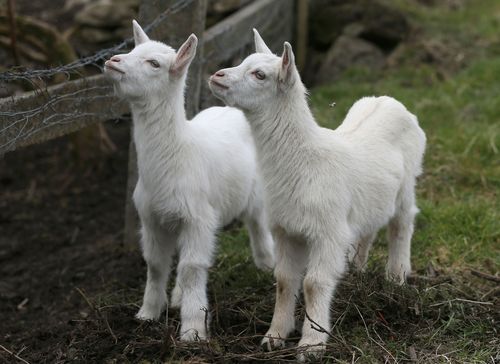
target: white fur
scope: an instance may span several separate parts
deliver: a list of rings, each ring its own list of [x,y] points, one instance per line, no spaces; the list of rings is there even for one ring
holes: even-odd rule
[[[159,42],[151,41],[134,20],[135,48],[129,53],[112,57],[105,65],[105,72],[114,80],[116,92],[130,102],[134,125],[133,133],[137,151],[139,178],[133,197],[141,222],[141,243],[147,266],[147,280],[142,307],[136,316],[141,319],[158,319],[167,302],[165,290],[175,249],[179,250],[176,285],[172,294],[172,305],[181,307],[181,340],[207,339],[205,310],[208,306],[206,290],[207,271],[213,262],[217,229],[240,217],[248,227],[255,264],[262,269],[271,269],[274,265],[273,241],[269,231],[263,205],[263,190],[257,173],[255,152],[249,126],[240,110],[226,107],[214,107],[200,112],[192,121],[187,121],[184,108],[184,91],[187,69],[196,52],[197,38],[192,34],[176,53],[171,47]]]
[[[417,212],[414,189],[416,178],[420,173],[426,138],[415,117],[401,103],[387,96],[362,98],[352,106],[343,123],[335,130],[322,128],[316,123],[307,103],[306,92],[295,66],[291,46],[286,42],[282,58],[273,55],[255,30],[256,54],[250,55],[237,67],[220,70],[210,78],[210,86],[214,94],[230,105],[242,109],[249,120],[257,149],[258,160],[265,180],[266,201],[276,247],[277,261],[275,271],[277,282],[276,306],[271,326],[262,343],[269,348],[282,345],[284,340],[294,329],[294,313],[295,299],[302,281],[307,313],[312,320],[326,330],[330,329],[330,304],[335,288],[345,272],[349,258],[358,269],[363,269],[372,243],[379,229],[388,224],[389,256],[386,275],[402,284],[410,271],[410,242],[413,231],[414,216]],[[320,354],[328,335],[312,328],[309,320],[305,318],[300,343],[310,353]],[[265,80],[260,80],[256,71],[265,73]]]

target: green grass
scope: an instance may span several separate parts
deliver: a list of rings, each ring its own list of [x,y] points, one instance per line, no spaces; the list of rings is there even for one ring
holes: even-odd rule
[[[446,252],[447,256],[444,267],[462,269],[466,263],[493,272],[498,271],[500,226],[498,191],[500,191],[500,97],[500,83],[493,80],[500,80],[500,57],[474,59],[466,68],[446,80],[438,80],[434,74],[435,70],[428,66],[411,66],[370,74],[363,70],[354,70],[335,84],[312,91],[311,103],[319,122],[324,126],[334,128],[339,124],[354,100],[364,95],[391,95],[403,102],[418,118],[428,137],[428,142],[424,164],[425,172],[418,184],[418,199],[422,212],[419,217],[414,239],[414,261],[418,266],[438,255],[437,251]],[[338,104],[335,108],[327,107],[333,100]],[[494,267],[490,265],[491,259],[495,261]],[[411,86],[406,82],[411,79]]]
[[[444,254],[443,268],[463,269],[465,263],[493,272],[498,271],[500,224],[498,192],[500,188],[500,98],[500,83],[491,80],[500,80],[500,58],[472,60],[471,64],[452,77],[441,81],[433,77],[433,69],[425,65],[413,70],[413,76],[409,75],[411,68],[405,67],[375,74],[361,70],[353,71],[334,85],[312,90],[311,103],[319,122],[324,126],[334,128],[339,124],[354,100],[364,95],[391,95],[403,102],[418,118],[428,137],[428,142],[424,165],[424,174],[420,179],[418,187],[418,202],[422,211],[417,220],[417,227],[414,238],[414,249],[413,260],[418,268]],[[334,108],[327,107],[333,100],[338,105]],[[407,85],[406,79],[412,79],[411,86]],[[494,266],[490,265],[491,260],[496,261]]]

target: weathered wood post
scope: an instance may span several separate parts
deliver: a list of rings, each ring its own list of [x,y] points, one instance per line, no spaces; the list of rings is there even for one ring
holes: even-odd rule
[[[298,0],[297,7],[297,62],[299,71],[303,71],[306,63],[308,40],[308,28],[309,6],[309,0]]]
[[[203,53],[202,35],[205,27],[207,0],[195,0],[177,12],[169,14],[166,19],[148,34],[152,39],[163,41],[175,48],[179,47],[191,33],[197,34],[199,40],[197,54],[189,69],[186,94],[186,109],[188,118],[196,114],[199,108]],[[129,157],[125,215],[124,242],[125,247],[129,249],[136,249],[138,238],[138,217],[131,197],[137,181],[137,161],[135,147],[132,136],[129,148]],[[180,2],[177,0],[142,0],[139,12],[139,21],[142,26],[149,24],[160,14],[173,5]]]

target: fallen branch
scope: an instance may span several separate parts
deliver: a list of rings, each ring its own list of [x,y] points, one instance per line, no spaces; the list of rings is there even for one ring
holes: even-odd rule
[[[4,350],[6,352],[18,360],[26,364],[30,364],[29,362],[22,358],[17,355],[3,346],[4,345],[0,345],[0,349]]]
[[[306,310],[305,311],[305,315],[307,319],[311,322],[311,328],[321,333],[326,333],[329,337],[334,338],[334,336],[328,331],[316,322],[313,320],[311,318],[308,314]]]
[[[498,283],[500,283],[500,277],[495,275],[488,274],[474,269],[470,269],[471,274],[478,277],[488,280]]]
[[[433,304],[429,305],[429,307],[435,307],[446,304],[450,304],[453,302],[461,302],[474,304],[485,305],[492,305],[495,303],[486,301],[486,302],[472,300],[461,298],[456,298],[449,300]]]

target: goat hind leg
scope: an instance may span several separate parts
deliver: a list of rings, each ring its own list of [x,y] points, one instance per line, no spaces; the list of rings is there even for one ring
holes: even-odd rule
[[[362,238],[359,242],[355,250],[354,256],[352,262],[354,266],[357,271],[362,272],[365,270],[367,261],[368,260],[369,252],[377,235],[375,232]]]
[[[411,240],[414,229],[414,218],[418,211],[419,211],[415,204],[414,189],[413,184],[409,184],[400,195],[400,202],[395,215],[389,223],[387,231],[387,236],[389,248],[389,256],[386,271],[386,278],[394,280],[400,284],[404,283],[407,276],[411,274]]]
[[[259,211],[250,216],[248,216],[243,219],[249,233],[250,242],[253,258],[256,266],[262,270],[272,270],[275,264],[274,249],[274,243],[273,238],[267,224],[264,211]]]

